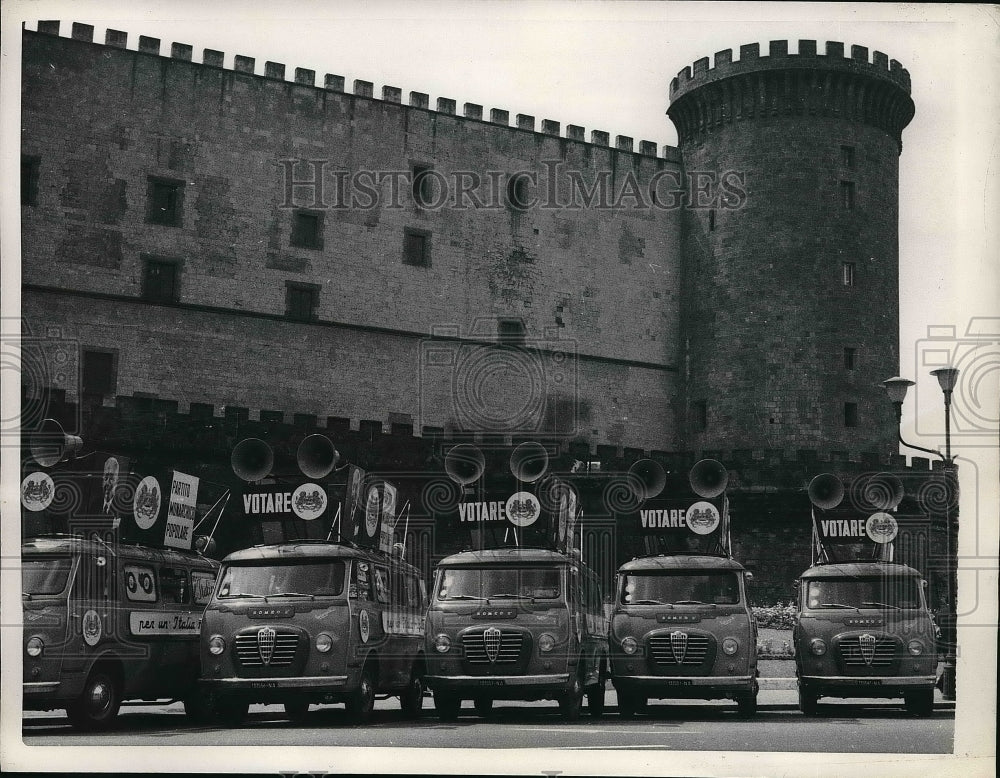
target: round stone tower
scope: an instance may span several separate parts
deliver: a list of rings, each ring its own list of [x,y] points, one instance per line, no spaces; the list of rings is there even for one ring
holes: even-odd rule
[[[797,54],[789,54],[786,40],[771,42],[769,56],[760,56],[758,44],[743,45],[737,62],[729,49],[715,54],[713,69],[704,57],[671,81],[668,115],[676,126],[688,185],[689,201],[682,220],[684,269],[682,287],[685,396],[679,425],[687,450],[772,449],[891,453],[897,450],[894,412],[878,383],[898,371],[898,164],[902,131],[914,114],[908,71],[882,53],[853,45],[848,59],[841,43],[827,43],[825,55],[817,54],[815,41],[802,40]]]

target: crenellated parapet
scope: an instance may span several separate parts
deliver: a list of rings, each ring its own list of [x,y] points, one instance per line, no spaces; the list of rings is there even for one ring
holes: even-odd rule
[[[568,123],[563,136],[561,122],[543,118],[538,128],[534,115],[516,114],[512,125],[510,111],[494,107],[486,114],[482,105],[466,101],[459,113],[457,100],[438,96],[432,107],[431,98],[426,92],[410,91],[405,102],[403,89],[385,84],[377,94],[373,82],[355,78],[348,92],[346,77],[336,74],[325,73],[321,86],[317,84],[317,70],[296,67],[290,80],[284,63],[265,61],[263,75],[258,75],[256,58],[238,54],[233,57],[232,72],[259,77],[269,82],[288,83],[379,102],[391,103],[409,108],[505,127],[513,131],[524,131],[610,149],[619,152],[674,161],[680,160],[677,148],[667,145],[660,147],[655,141],[641,140],[636,143],[632,137],[617,134],[612,144],[611,132],[592,129],[588,141],[584,127]],[[168,56],[161,55],[161,39],[140,35],[135,52],[224,70],[225,52],[204,48],[200,64],[194,57],[193,47],[189,44],[173,42]],[[124,50],[128,48],[128,32],[108,28],[105,34],[104,46]],[[95,30],[93,25],[72,23],[71,39],[93,44]],[[39,21],[37,33],[59,36],[60,21]]]
[[[901,148],[901,132],[914,116],[914,105],[910,95],[910,74],[899,62],[878,51],[869,58],[869,49],[855,44],[846,57],[843,42],[827,42],[824,54],[817,53],[816,40],[799,40],[797,54],[788,53],[788,41],[771,41],[768,56],[761,56],[758,43],[741,46],[739,59],[734,61],[731,48],[714,54],[714,67],[710,67],[708,57],[697,60],[692,67],[685,67],[671,82],[668,114],[678,129],[679,142],[683,144],[724,125],[777,116],[818,116],[837,117],[878,128],[890,135]]]

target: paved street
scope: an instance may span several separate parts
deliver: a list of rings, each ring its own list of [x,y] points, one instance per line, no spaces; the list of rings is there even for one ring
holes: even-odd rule
[[[372,722],[367,726],[354,726],[340,706],[314,706],[306,723],[295,725],[284,718],[281,706],[252,706],[248,720],[238,730],[190,725],[179,704],[123,707],[117,729],[96,736],[72,731],[62,712],[26,712],[23,729],[25,745],[288,745],[441,748],[544,748],[577,750],[792,751],[858,753],[950,753],[954,731],[954,704],[940,702],[931,718],[908,716],[899,700],[836,700],[821,704],[820,715],[809,719],[797,711],[794,681],[780,678],[763,678],[758,715],[749,721],[736,716],[735,705],[722,702],[652,703],[648,713],[627,721],[618,716],[614,691],[608,693],[609,710],[601,720],[584,715],[578,722],[563,722],[554,703],[499,702],[488,720],[477,717],[468,701],[458,722],[443,723],[436,718],[430,698],[426,698],[424,715],[416,722],[402,719],[396,698],[378,701]]]

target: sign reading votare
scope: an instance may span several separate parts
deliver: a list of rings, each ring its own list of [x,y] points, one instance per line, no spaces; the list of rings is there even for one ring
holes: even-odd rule
[[[242,493],[240,503],[244,518],[259,521],[274,521],[298,519],[311,521],[327,514],[329,501],[326,489],[323,485],[309,482],[297,485],[283,484],[255,485]]]
[[[192,548],[194,524],[195,524],[199,478],[174,470],[169,497],[166,524],[164,532],[164,545],[188,550]]]

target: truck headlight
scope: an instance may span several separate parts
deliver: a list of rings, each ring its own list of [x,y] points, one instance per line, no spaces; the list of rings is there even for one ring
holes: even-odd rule
[[[224,638],[220,635],[217,634],[210,637],[208,643],[209,652],[214,655],[218,656],[224,652],[226,645]]]
[[[909,653],[914,656],[918,656],[922,654],[924,650],[924,646],[922,642],[918,640],[910,640],[907,646]]]
[[[629,655],[635,654],[638,648],[638,644],[634,637],[629,636],[623,639],[621,643],[622,650]]]
[[[822,639],[816,638],[810,642],[810,649],[813,654],[817,656],[821,656],[825,654],[827,649],[826,643]]]
[[[440,653],[445,653],[449,651],[451,644],[450,638],[444,634],[438,634],[435,639],[435,650]]]
[[[317,650],[321,653],[325,653],[331,650],[333,643],[333,639],[328,633],[320,633],[316,636],[315,645]]]
[[[44,646],[42,639],[36,636],[32,636],[27,642],[25,650],[28,656],[32,657],[36,657],[42,654]]]
[[[538,642],[539,650],[544,653],[550,652],[553,648],[556,642],[554,636],[548,633],[543,633],[539,638]]]
[[[739,642],[734,638],[728,637],[723,640],[722,645],[723,652],[727,655],[731,656],[736,654],[739,650]]]

